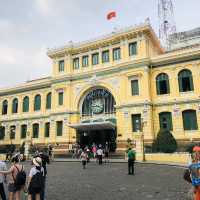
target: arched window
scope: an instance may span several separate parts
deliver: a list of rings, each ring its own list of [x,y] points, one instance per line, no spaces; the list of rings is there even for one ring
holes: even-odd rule
[[[41,108],[41,96],[40,95],[36,95],[34,101],[34,111],[39,111]]]
[[[101,114],[108,114],[115,113],[116,109],[115,108],[116,103],[114,98],[113,96],[108,90],[104,89],[96,89],[89,92],[85,97],[82,106],[82,115],[85,116],[89,116]]]
[[[169,80],[168,75],[164,73],[159,74],[156,78],[156,82],[157,92],[158,95],[166,94],[169,94],[170,93]]]
[[[183,122],[184,131],[185,130],[197,130],[198,128],[197,120],[196,111],[194,110],[186,110],[182,112]]]
[[[4,126],[0,126],[0,140],[3,140],[5,136],[5,127]]]
[[[160,129],[171,130],[173,130],[172,117],[172,116],[171,112],[163,112],[159,113],[159,119],[160,125]]]
[[[47,94],[46,99],[46,109],[51,109],[51,92]]]
[[[4,100],[2,104],[2,115],[6,115],[8,111],[8,101],[6,100]]]
[[[22,139],[26,138],[27,130],[27,125],[23,124],[25,125],[21,125],[21,139]]]
[[[33,129],[33,138],[38,138],[39,136],[39,125],[40,124],[36,123],[35,124],[34,123],[32,127]]]
[[[12,113],[17,113],[18,111],[18,100],[19,99],[15,98],[12,103]]]
[[[45,137],[49,137],[50,129],[50,122],[46,122],[48,123],[45,123]]]
[[[189,70],[185,69],[185,70],[180,71],[178,75],[179,87],[179,91],[182,92],[192,91],[194,90],[193,81],[192,72]]]
[[[29,98],[27,95],[25,98],[24,96],[23,103],[23,112],[28,112],[29,110]]]

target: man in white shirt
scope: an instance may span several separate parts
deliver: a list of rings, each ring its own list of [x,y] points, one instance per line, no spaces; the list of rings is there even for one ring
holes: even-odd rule
[[[4,188],[4,184],[3,184],[6,179],[5,175],[0,174],[0,193],[2,200],[6,200],[6,197]],[[0,171],[7,171],[7,168],[5,162],[1,161],[0,162]]]
[[[99,165],[103,164],[102,163],[103,152],[102,147],[100,144],[99,147],[97,151],[98,161],[99,159]]]

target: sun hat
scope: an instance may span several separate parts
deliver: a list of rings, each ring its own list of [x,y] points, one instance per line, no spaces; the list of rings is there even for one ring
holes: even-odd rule
[[[194,152],[200,152],[200,146],[194,146],[193,149]]]
[[[41,167],[42,159],[39,157],[35,157],[37,158],[33,158],[33,163],[34,165],[39,167],[40,165]]]

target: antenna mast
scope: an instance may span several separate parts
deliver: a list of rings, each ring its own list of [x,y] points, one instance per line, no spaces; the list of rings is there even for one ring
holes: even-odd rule
[[[176,26],[174,18],[174,9],[173,5],[172,0],[158,0],[158,8],[159,26],[159,37],[163,46],[167,49],[170,49],[170,45],[169,38],[170,35],[176,33]]]

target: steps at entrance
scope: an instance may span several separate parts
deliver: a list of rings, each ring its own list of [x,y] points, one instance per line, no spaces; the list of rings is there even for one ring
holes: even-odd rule
[[[63,152],[56,152],[58,153],[54,154],[54,158],[72,158],[73,153],[69,152],[65,152],[67,151]],[[109,157],[111,159],[124,159],[124,153],[114,152],[110,152]]]

